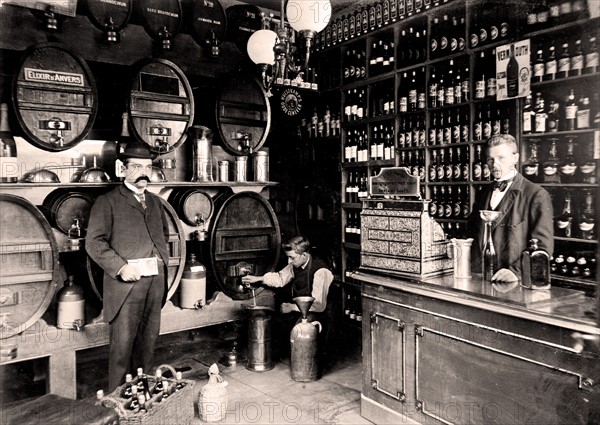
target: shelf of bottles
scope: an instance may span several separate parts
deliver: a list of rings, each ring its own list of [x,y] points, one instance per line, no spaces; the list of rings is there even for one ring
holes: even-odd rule
[[[362,306],[361,289],[360,284],[356,283],[350,278],[347,279],[350,280],[343,284],[343,307],[344,323],[352,327],[361,328],[363,319],[362,312]]]
[[[599,147],[598,124],[594,124],[594,114],[598,107],[598,18],[589,19],[587,1],[548,0],[543,2],[470,0],[437,1],[383,0],[360,8],[333,21],[321,40],[322,55],[340,55],[343,63],[339,86],[342,96],[342,188],[353,194],[367,190],[368,178],[383,166],[405,166],[422,181],[423,198],[431,200],[430,213],[442,225],[449,237],[460,236],[476,192],[484,189],[490,179],[490,171],[485,154],[485,141],[495,134],[512,134],[521,140],[521,165],[528,159],[535,144],[540,182],[553,194],[556,211],[562,211],[562,183],[574,190],[573,203],[584,205],[585,192],[596,187],[596,161],[591,159]],[[498,101],[495,67],[496,47],[525,38],[531,38],[532,97],[528,99]],[[571,149],[577,168],[557,164],[559,181],[545,180],[542,164],[550,158],[553,142],[556,158],[569,158]],[[345,200],[343,230],[360,228],[361,197]],[[341,266],[346,271],[360,254],[359,239],[349,237],[345,243],[347,262]],[[593,246],[579,237],[565,237],[563,242],[575,241]]]
[[[598,90],[599,81],[598,38],[597,19],[577,26],[567,24],[580,12],[580,2],[573,2],[571,9],[563,11],[553,1],[549,9],[540,9],[542,25],[554,24],[552,29],[542,30],[539,21],[532,28],[532,95],[523,100],[521,124],[524,142],[521,148],[523,175],[545,187],[552,196],[554,212],[555,251],[551,261],[553,278],[581,287],[592,286],[595,281],[596,271],[595,253],[597,249],[598,234],[595,225],[595,218],[598,175],[597,170],[597,153],[600,146],[600,102]]]

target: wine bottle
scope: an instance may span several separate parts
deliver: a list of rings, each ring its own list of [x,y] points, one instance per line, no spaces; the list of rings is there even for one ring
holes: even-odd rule
[[[576,129],[577,121],[577,116],[578,106],[575,99],[574,89],[571,88],[568,95],[565,107],[565,115],[566,129],[570,131]]]
[[[136,385],[132,386],[132,391],[131,400],[127,406],[127,409],[134,412],[138,412],[140,408],[140,405],[138,397],[138,389]]]
[[[556,139],[552,139],[551,146],[549,149],[547,160],[543,163],[544,183],[560,183],[560,176],[558,173],[559,159],[558,161],[557,154]]]
[[[153,389],[153,394],[158,394],[164,390],[162,375],[162,371],[159,369],[157,369],[155,375],[156,384],[155,385]]]
[[[596,45],[596,36],[590,36],[588,43],[587,49],[584,57],[585,63],[584,73],[589,74],[598,72],[599,66],[599,54],[598,49]]]
[[[431,162],[429,166],[428,174],[429,178],[429,182],[435,182],[437,178],[437,174],[438,158],[437,150],[433,150],[432,153],[432,157]]]
[[[533,182],[540,182],[541,175],[540,174],[540,164],[538,158],[538,147],[537,143],[533,142],[530,146],[530,152],[528,160],[522,165],[523,174],[526,178]]]
[[[571,64],[569,72],[569,77],[577,76],[581,75],[583,72],[584,58],[580,39],[577,39],[575,43],[575,48],[571,58]]]
[[[596,171],[596,160],[593,155],[593,146],[589,145],[586,148],[586,154],[584,155],[584,159],[578,166],[579,171],[581,176],[581,183],[595,184],[597,182]]]
[[[579,129],[585,129],[590,127],[590,102],[588,97],[582,97],[579,102],[576,117],[577,115],[576,126]]]
[[[121,398],[128,399],[132,398],[132,375],[130,374],[126,374],[125,381],[125,387],[121,395]]]
[[[474,164],[473,162],[473,176],[472,180],[475,181],[481,181],[482,179],[482,169],[483,163],[481,155],[481,145],[478,145],[476,151]]]
[[[569,51],[569,47],[568,43],[562,43],[562,50],[560,54],[557,64],[557,71],[556,78],[564,78],[568,77],[571,67],[571,59]]]
[[[574,145],[573,138],[569,138],[567,145],[567,153],[564,161],[560,164],[559,169],[562,183],[574,183],[577,169],[577,164],[574,158]]]
[[[573,237],[573,229],[572,227],[574,218],[571,209],[571,194],[566,192],[564,200],[564,205],[562,213],[556,218],[556,236],[566,237],[568,238]]]
[[[559,129],[559,105],[557,101],[552,101],[549,106],[549,109],[547,114],[546,123],[546,132],[557,132]]]
[[[535,112],[534,133],[546,133],[546,128],[547,114],[545,109],[544,100],[541,93],[537,92],[535,99]]]
[[[543,49],[539,49],[537,52],[537,56],[534,63],[533,68],[533,73],[531,83],[535,83],[543,81],[545,72],[545,61],[543,55]]]
[[[519,92],[519,65],[515,57],[514,48],[514,44],[510,44],[510,55],[509,60],[507,65],[506,74],[507,94],[509,98],[517,97]]]
[[[18,166],[16,142],[10,130],[8,112],[8,105],[4,103],[0,105],[0,183],[17,183],[18,179]]]
[[[547,57],[545,63],[545,68],[544,81],[548,81],[552,80],[556,78],[557,69],[557,65],[555,52],[555,48],[552,44],[549,48]]]
[[[585,206],[583,211],[578,221],[578,227],[580,231],[580,235],[582,239],[590,240],[594,240],[596,238],[595,229],[595,217],[594,200],[593,195],[591,191],[586,191],[585,202]]]

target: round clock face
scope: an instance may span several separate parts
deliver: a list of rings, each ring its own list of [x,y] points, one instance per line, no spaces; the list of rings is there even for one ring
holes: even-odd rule
[[[290,116],[295,116],[301,111],[302,107],[302,98],[299,92],[294,89],[288,88],[282,92],[281,97],[281,108],[284,113]]]

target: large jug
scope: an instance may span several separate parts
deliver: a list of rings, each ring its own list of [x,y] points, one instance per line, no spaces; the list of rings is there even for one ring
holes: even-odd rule
[[[451,239],[453,264],[455,278],[471,278],[471,247],[473,242],[473,238],[463,239],[458,239],[454,238]]]

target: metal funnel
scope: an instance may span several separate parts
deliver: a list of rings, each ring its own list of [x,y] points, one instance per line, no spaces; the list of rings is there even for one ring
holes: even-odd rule
[[[293,298],[293,300],[298,307],[301,313],[303,318],[306,319],[307,315],[307,314],[315,299],[314,297],[310,296],[299,296],[301,297],[297,297]]]

